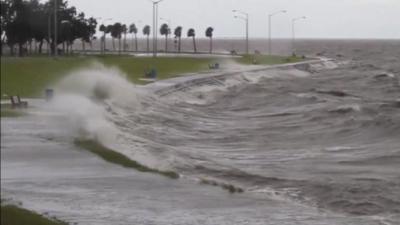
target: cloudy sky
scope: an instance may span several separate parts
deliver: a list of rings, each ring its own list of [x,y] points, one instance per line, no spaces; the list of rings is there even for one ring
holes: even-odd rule
[[[159,16],[171,21],[172,28],[180,24],[184,29],[195,28],[199,36],[203,35],[205,28],[212,25],[215,29],[214,36],[219,37],[240,37],[244,35],[245,25],[243,20],[234,19],[233,9],[239,9],[250,14],[250,36],[259,38],[266,37],[268,29],[267,15],[272,12],[283,10],[288,10],[286,14],[277,15],[273,17],[273,37],[286,38],[291,37],[291,19],[295,17],[306,16],[307,19],[296,22],[296,36],[304,38],[383,38],[400,39],[400,0],[163,0],[159,7]],[[140,28],[146,24],[152,25],[152,3],[148,0],[68,0],[69,4],[77,7],[79,11],[84,11],[88,16],[113,18],[105,23],[122,22],[128,24],[135,22]]]

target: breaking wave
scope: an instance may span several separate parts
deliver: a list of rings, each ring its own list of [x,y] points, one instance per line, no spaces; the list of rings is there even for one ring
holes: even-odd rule
[[[400,144],[400,116],[398,104],[399,87],[392,83],[399,75],[375,75],[373,70],[382,71],[378,66],[330,62],[326,65],[316,65],[305,68],[272,69],[264,71],[242,72],[178,84],[172,87],[155,91],[144,86],[136,86],[130,83],[122,72],[96,64],[87,69],[74,72],[56,85],[55,90],[57,94],[47,109],[64,118],[61,122],[64,128],[70,130],[71,136],[83,136],[98,140],[103,144],[133,159],[153,168],[175,170],[185,177],[201,178],[207,183],[213,183],[242,188],[246,191],[261,195],[294,201],[339,212],[357,215],[380,215],[388,213],[398,214],[400,206],[400,177],[398,173],[398,151]],[[380,170],[373,170],[374,166],[380,166]],[[367,70],[371,76],[364,75]]]

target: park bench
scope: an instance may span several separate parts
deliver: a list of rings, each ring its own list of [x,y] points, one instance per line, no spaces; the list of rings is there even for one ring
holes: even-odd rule
[[[16,95],[18,96],[10,96],[11,104],[12,108],[27,108],[28,104],[28,102],[26,101],[21,101],[21,100],[20,96]]]
[[[149,72],[149,70],[145,70],[144,74],[146,78],[155,79],[157,78],[157,71],[155,69],[151,69]]]
[[[214,63],[216,64],[209,64],[209,69],[219,69],[220,67],[219,63]]]

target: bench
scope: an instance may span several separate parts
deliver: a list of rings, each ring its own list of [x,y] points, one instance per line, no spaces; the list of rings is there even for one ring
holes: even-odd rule
[[[27,108],[28,104],[28,102],[26,101],[21,101],[21,100],[20,96],[10,96],[11,104],[12,108]]]
[[[146,78],[156,79],[157,77],[157,71],[154,69],[149,70],[151,71],[146,70],[145,69],[144,74]]]
[[[216,64],[209,64],[209,69],[219,69],[220,67],[219,63],[214,63]]]

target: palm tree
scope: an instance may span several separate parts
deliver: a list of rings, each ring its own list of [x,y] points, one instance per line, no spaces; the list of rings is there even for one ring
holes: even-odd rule
[[[109,33],[111,34],[112,32],[113,30],[113,25],[108,25],[106,28],[106,34]],[[111,35],[112,37],[113,50],[115,51],[115,48],[114,37]],[[106,48],[106,44],[105,45],[105,50]],[[105,42],[106,43],[106,39]]]
[[[192,37],[193,38],[193,42],[194,52],[197,53],[197,51],[195,39],[195,30],[192,28],[190,28],[187,33],[188,38],[189,37]]]
[[[149,47],[149,39],[150,31],[151,29],[149,25],[145,25],[147,26],[144,26],[143,31],[143,33],[146,37],[147,35],[147,52],[148,54],[150,50]]]
[[[168,35],[170,34],[170,30],[168,26],[169,25],[165,23],[163,24],[162,25],[160,29],[160,33],[161,35],[165,35],[165,52],[169,51],[168,50]]]
[[[124,24],[122,26],[122,33],[124,34],[123,45],[123,50],[125,53],[126,49],[126,44],[127,46],[126,41],[126,37],[128,30],[127,26]]]
[[[113,26],[111,33],[112,37],[115,38],[119,39],[119,53],[121,53],[121,41],[123,29],[123,27],[121,23],[115,23]],[[114,46],[114,51],[115,49],[115,44]]]
[[[106,29],[107,29],[105,25],[103,23],[99,28],[100,31],[103,32],[103,36],[101,40],[102,40],[101,43],[101,51],[102,53],[105,49],[105,43]]]
[[[132,23],[129,28],[129,33],[134,34],[135,42],[135,51],[138,51],[137,36],[138,29],[137,28],[135,24],[133,23]]]
[[[207,38],[208,37],[210,40],[210,48],[209,52],[211,55],[213,47],[212,42],[213,44],[212,40],[213,34],[214,29],[212,27],[208,27],[206,30],[205,34]]]
[[[175,28],[174,32],[175,38],[178,38],[178,51],[180,54],[181,50],[181,40],[182,32],[182,28],[183,27],[179,26]]]

